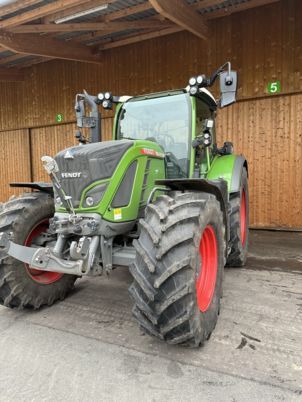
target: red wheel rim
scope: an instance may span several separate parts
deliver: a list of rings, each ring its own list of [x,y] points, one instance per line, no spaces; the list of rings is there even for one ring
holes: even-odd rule
[[[242,190],[241,198],[240,213],[240,225],[241,239],[242,245],[245,245],[246,239],[246,197],[245,190]]]
[[[26,270],[31,279],[38,283],[47,285],[55,282],[59,280],[63,275],[63,274],[55,272],[50,272],[36,269],[32,268],[27,264],[25,264]],[[45,219],[40,222],[33,227],[29,233],[24,243],[25,246],[31,246],[33,240],[43,232],[47,230],[49,226],[49,220]]]
[[[218,252],[217,241],[215,232],[212,226],[208,225],[204,230],[202,237],[200,241],[199,250],[201,262],[199,275],[196,281],[196,289],[198,306],[201,312],[205,312],[209,307],[211,303],[214,293],[216,284],[218,261]]]

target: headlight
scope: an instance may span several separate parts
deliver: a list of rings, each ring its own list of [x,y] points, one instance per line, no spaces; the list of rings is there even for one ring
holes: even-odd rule
[[[83,202],[83,207],[86,208],[92,207],[98,205],[102,199],[107,187],[108,183],[104,183],[104,184],[97,185],[91,189],[85,194],[85,198]]]
[[[88,206],[90,207],[94,205],[94,201],[93,197],[89,196],[87,196],[85,201],[87,205]]]

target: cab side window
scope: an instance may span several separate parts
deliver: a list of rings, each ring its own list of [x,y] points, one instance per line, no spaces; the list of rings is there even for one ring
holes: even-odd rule
[[[201,100],[197,98],[196,101],[196,136],[200,134],[203,131],[204,127],[204,120],[212,117],[212,112],[207,104]]]

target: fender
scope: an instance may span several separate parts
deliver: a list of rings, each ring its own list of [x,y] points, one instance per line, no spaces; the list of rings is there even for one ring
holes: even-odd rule
[[[244,167],[248,170],[248,166],[247,161],[244,156],[240,155],[235,155],[231,155],[217,156],[214,160],[209,171],[207,175],[207,179],[211,180],[224,179],[228,185],[228,189],[229,193],[234,193],[240,191],[240,185],[242,170]]]
[[[228,207],[228,188],[226,180],[221,179],[217,180],[195,179],[197,178],[188,179],[170,179],[158,180],[154,183],[156,184],[169,187],[171,190],[182,191],[198,191],[207,193],[212,194],[216,197],[220,204],[223,215],[224,222],[226,230],[225,229],[226,244],[228,244],[230,236],[229,220]],[[226,258],[227,256],[227,246],[226,248]]]
[[[53,188],[51,183],[39,182],[12,182],[11,184],[10,182],[10,187],[27,188],[29,188],[43,192],[45,192],[53,196]]]

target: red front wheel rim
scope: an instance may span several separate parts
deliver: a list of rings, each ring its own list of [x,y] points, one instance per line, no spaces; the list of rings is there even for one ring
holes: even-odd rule
[[[246,228],[247,224],[246,220],[247,216],[246,205],[246,194],[244,189],[243,188],[241,196],[240,211],[240,227],[241,241],[243,246],[245,245],[246,239]]]
[[[196,281],[196,286],[197,300],[198,306],[201,312],[207,311],[212,301],[215,290],[217,274],[218,262],[218,251],[217,240],[215,232],[212,226],[208,225],[204,230],[200,242],[199,248],[200,260],[201,260],[200,267],[200,271]]]
[[[59,280],[63,275],[63,274],[55,272],[50,272],[36,269],[32,268],[27,264],[25,264],[26,271],[32,280],[40,284],[48,285],[53,283]],[[49,219],[44,219],[38,223],[32,228],[27,237],[23,245],[30,247],[36,237],[47,230],[49,226]]]

